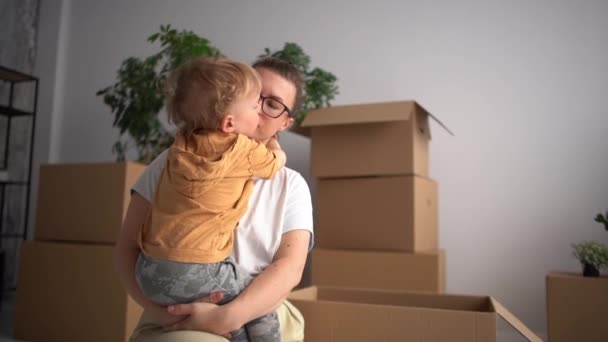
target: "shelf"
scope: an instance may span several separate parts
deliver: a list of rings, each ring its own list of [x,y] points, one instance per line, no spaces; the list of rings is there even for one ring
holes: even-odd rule
[[[11,82],[33,81],[37,80],[37,78],[27,75],[18,71],[13,70],[5,67],[0,66],[0,80],[3,80]]]
[[[14,108],[2,105],[0,105],[0,116],[18,117],[21,116],[32,116],[35,114],[34,113],[26,111],[21,110]]]
[[[6,92],[9,100],[0,103],[0,118],[6,118],[7,123],[0,139],[5,141],[4,147],[0,150],[4,150],[4,155],[0,152],[3,161],[0,172],[0,241],[4,247],[0,247],[0,293],[0,304],[2,300],[2,294],[6,288],[14,290],[16,282],[15,278],[18,258],[13,255],[18,252],[21,241],[25,240],[28,234],[28,223],[32,173],[32,163],[34,152],[34,138],[35,134],[39,79],[35,77],[0,65],[0,85],[7,86]],[[32,128],[29,136],[28,155],[22,158],[29,163],[23,175],[14,175],[12,179],[8,177],[6,170],[9,157],[12,153],[10,143],[10,136],[18,133],[11,129],[13,117],[29,117],[26,123]],[[10,190],[22,190],[25,195],[25,201],[19,206],[6,206],[7,201],[11,202],[12,196]],[[11,222],[5,222],[5,218],[13,212],[20,215],[20,228],[9,230],[2,226],[6,223],[10,226]],[[30,106],[24,106],[28,109],[18,109],[13,106],[16,100],[32,101]],[[32,97],[18,91],[22,86],[33,91]]]
[[[17,239],[24,239],[24,234],[0,234],[0,238],[4,238],[8,239],[12,238]]]
[[[0,185],[18,185],[25,186],[29,185],[29,182],[27,181],[6,181],[0,180]]]

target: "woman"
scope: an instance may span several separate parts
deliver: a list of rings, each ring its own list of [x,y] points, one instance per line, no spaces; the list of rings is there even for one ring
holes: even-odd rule
[[[219,292],[194,303],[176,305],[165,308],[150,302],[142,295],[132,275],[139,249],[135,233],[140,225],[144,223],[156,190],[157,181],[166,161],[166,151],[151,163],[133,188],[133,194],[115,250],[115,262],[123,285],[134,299],[144,307],[145,312],[132,337],[132,341],[226,341],[222,338],[211,334],[227,336],[229,331],[235,330],[251,320],[277,310],[279,316],[283,341],[303,340],[303,322],[300,313],[284,299],[300,281],[308,252],[312,245],[312,208],[308,186],[299,173],[287,168],[281,169],[275,177],[266,180],[256,179],[247,212],[240,222],[235,239],[233,255],[239,265],[256,277],[240,295],[229,303],[221,306],[215,305],[223,296]],[[300,74],[293,65],[274,58],[264,58],[252,64],[260,75],[262,82],[262,104],[255,139],[264,142],[291,126],[301,103],[303,82]],[[170,315],[185,315],[191,315],[184,320],[168,327],[162,327],[162,321],[170,321]]]

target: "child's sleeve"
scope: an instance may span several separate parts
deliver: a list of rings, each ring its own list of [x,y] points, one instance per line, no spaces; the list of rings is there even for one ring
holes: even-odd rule
[[[249,170],[252,176],[263,178],[272,178],[280,168],[284,166],[286,161],[284,155],[285,154],[275,154],[272,150],[268,149],[266,145],[251,139],[247,139]]]

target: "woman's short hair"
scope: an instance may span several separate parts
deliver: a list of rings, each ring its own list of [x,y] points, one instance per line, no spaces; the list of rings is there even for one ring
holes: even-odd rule
[[[253,62],[253,67],[257,69],[262,68],[267,69],[276,73],[292,83],[293,83],[296,89],[296,94],[293,107],[291,110],[290,117],[296,117],[302,105],[304,93],[304,81],[301,73],[294,64],[274,57],[264,57]]]

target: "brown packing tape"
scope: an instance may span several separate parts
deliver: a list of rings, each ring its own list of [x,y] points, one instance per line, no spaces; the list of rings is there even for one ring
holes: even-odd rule
[[[535,334],[522,322],[494,298],[491,298],[491,303],[493,308],[496,313],[500,316],[510,325],[529,341],[534,342],[540,342],[543,340]]]

